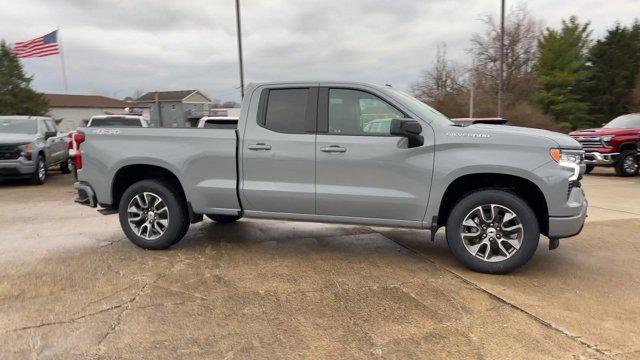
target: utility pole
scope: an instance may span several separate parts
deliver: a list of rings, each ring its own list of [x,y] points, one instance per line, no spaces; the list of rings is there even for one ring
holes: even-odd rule
[[[474,112],[475,90],[475,62],[474,60],[472,67],[469,79],[470,90],[469,107],[469,118],[473,118],[474,116]]]
[[[240,7],[239,0],[235,0],[236,8],[236,14],[237,36],[238,49],[239,61],[240,82],[241,94],[241,98],[245,97],[244,96],[244,81],[243,64],[242,41],[241,28],[241,24]]]
[[[504,96],[504,79],[505,45],[505,0],[501,0],[501,11],[500,34],[500,53],[499,76],[498,103],[498,117],[502,118],[503,114]]]

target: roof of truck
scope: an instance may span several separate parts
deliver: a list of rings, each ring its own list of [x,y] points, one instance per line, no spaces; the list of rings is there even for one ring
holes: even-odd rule
[[[337,84],[356,85],[361,85],[381,87],[393,87],[390,85],[382,85],[364,82],[354,81],[330,80],[296,80],[294,81],[285,81],[263,82],[251,83],[247,85],[250,86],[272,85],[289,84],[303,84],[326,83]]]

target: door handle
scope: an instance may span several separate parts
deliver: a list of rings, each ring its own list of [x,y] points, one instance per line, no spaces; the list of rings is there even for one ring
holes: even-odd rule
[[[266,144],[262,143],[256,143],[258,144],[253,144],[248,146],[249,151],[250,150],[254,150],[259,151],[257,150],[262,150],[266,151],[271,150],[271,145]]]
[[[343,153],[347,151],[347,149],[343,147],[336,145],[332,145],[327,147],[323,147],[320,149],[322,152],[333,153]]]

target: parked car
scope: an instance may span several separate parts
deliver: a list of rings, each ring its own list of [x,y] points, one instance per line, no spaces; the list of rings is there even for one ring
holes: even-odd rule
[[[86,127],[149,127],[149,124],[143,116],[135,115],[97,115],[91,117]]]
[[[640,113],[619,116],[600,128],[574,131],[568,134],[581,143],[585,151],[585,163],[587,166],[587,173],[591,172],[596,166],[602,166],[613,167],[618,175],[628,177],[637,175],[640,168],[638,161],[638,145],[640,130]]]
[[[580,144],[567,135],[541,130],[486,124],[458,127],[443,115],[408,94],[390,87],[348,82],[304,83],[304,82],[263,84],[248,86],[237,128],[213,130],[152,128],[80,129],[85,136],[80,148],[82,163],[75,186],[78,203],[118,210],[122,230],[134,244],[147,249],[164,249],[178,242],[185,234],[190,224],[201,221],[204,215],[223,225],[244,217],[281,219],[430,229],[433,238],[439,227],[446,226],[446,236],[451,251],[463,264],[476,271],[491,273],[505,273],[524,265],[535,252],[541,234],[550,238],[550,249],[557,247],[558,239],[576,235],[581,231],[586,215],[587,203],[579,181],[584,171],[583,154]],[[369,124],[377,118],[393,118],[387,133],[368,132]]]
[[[70,173],[69,160],[65,138],[59,134],[54,120],[48,117],[18,116],[0,116],[0,179],[17,178],[25,178],[30,179],[32,183],[39,185],[44,183],[46,179],[48,168],[58,165],[63,173]]]
[[[200,119],[197,126],[199,128],[224,129],[236,129],[238,122],[239,117],[233,117],[211,116],[205,116]]]

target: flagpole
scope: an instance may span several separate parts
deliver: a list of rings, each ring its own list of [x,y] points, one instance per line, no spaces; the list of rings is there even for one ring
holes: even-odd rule
[[[235,0],[236,10],[236,21],[237,41],[238,47],[239,65],[240,79],[241,99],[244,98],[244,79],[243,58],[242,45],[241,22],[240,5],[239,0]]]
[[[59,52],[61,65],[64,90],[65,94],[69,93],[68,92],[68,86],[66,72],[66,68],[64,59],[63,48],[59,28],[59,26],[56,30],[57,39],[59,46]]]

